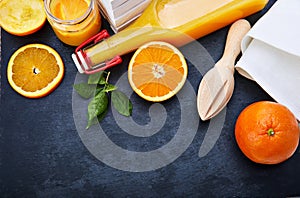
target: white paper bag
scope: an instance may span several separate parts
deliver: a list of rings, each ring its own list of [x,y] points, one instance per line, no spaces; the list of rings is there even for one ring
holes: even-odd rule
[[[236,65],[236,70],[244,76],[255,81],[276,101],[286,106],[294,113],[298,120],[300,120],[300,21],[300,0],[278,0],[271,8],[252,28],[242,41],[242,56]]]

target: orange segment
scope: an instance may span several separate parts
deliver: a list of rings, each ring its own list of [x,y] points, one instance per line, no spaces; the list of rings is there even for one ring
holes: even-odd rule
[[[62,0],[58,1],[54,1],[51,6],[51,11],[55,17],[56,17],[62,20],[73,20],[79,18],[84,15],[84,13],[88,10],[89,4],[89,3],[91,3],[84,0]]]
[[[35,32],[39,30],[44,24],[46,20],[46,16],[44,10],[43,0],[0,0],[0,25],[3,29],[12,34],[19,36],[24,36]]]
[[[184,84],[186,80],[188,70],[186,62],[183,56],[179,50],[173,46],[169,44],[164,42],[157,41],[155,42],[151,42],[144,45],[137,50],[133,56],[129,64],[128,72],[128,76],[129,82],[134,91],[140,96],[145,99],[150,101],[157,102],[166,100],[173,96],[181,89]]]
[[[7,71],[8,80],[13,89],[23,96],[31,98],[38,98],[47,95],[57,87],[61,81],[63,77],[64,73],[64,66],[61,58],[55,50],[48,46],[40,44],[30,44],[20,48],[14,53],[10,59],[8,64]]]

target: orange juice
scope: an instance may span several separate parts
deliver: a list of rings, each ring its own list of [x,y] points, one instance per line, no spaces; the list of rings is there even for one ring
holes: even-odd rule
[[[206,35],[227,25],[237,20],[248,16],[264,8],[269,0],[153,0],[150,4],[139,18],[130,26],[107,39],[92,46],[90,46],[80,51],[81,54],[76,56],[77,60],[73,58],[79,70],[83,67],[83,70],[93,70],[94,65],[98,67],[101,62],[104,62],[118,55],[123,55],[136,49],[144,43],[155,40],[159,40],[168,42],[176,46],[180,46]]]
[[[101,25],[101,17],[98,8],[97,3],[93,0],[45,0],[45,7],[47,15],[47,18],[52,27],[52,28],[56,35],[60,40],[68,45],[77,46],[92,36],[98,33],[100,29]]]

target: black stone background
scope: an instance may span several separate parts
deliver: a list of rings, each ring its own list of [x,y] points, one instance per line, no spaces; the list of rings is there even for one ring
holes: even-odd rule
[[[183,155],[169,165],[154,171],[138,173],[126,172],[111,168],[95,158],[85,147],[81,141],[76,130],[72,113],[72,99],[73,85],[77,71],[69,55],[75,50],[61,42],[56,38],[48,23],[41,30],[32,35],[24,37],[11,36],[2,29],[1,37],[2,49],[1,66],[0,157],[0,197],[175,197],[283,197],[300,195],[299,181],[300,175],[300,159],[299,150],[286,162],[271,166],[255,164],[246,158],[239,149],[234,138],[234,129],[235,121],[242,109],[254,102],[264,100],[272,100],[257,84],[235,73],[235,90],[233,96],[228,105],[225,125],[217,142],[211,151],[203,158],[198,158],[198,152],[205,134],[198,132],[208,127],[209,122],[200,121],[199,130],[192,143]],[[49,45],[58,51],[61,55],[65,64],[65,76],[59,87],[48,96],[40,99],[28,99],[21,96],[11,89],[7,81],[6,74],[6,66],[12,53],[20,47],[30,43],[43,43]],[[221,57],[224,47],[228,26],[198,40],[207,50],[216,62]],[[140,121],[147,120],[147,111],[150,104],[133,94],[131,98],[134,104],[133,118]],[[133,54],[129,54],[123,57],[124,61],[120,66],[110,69],[111,73],[110,82],[114,83],[126,71],[128,62]],[[188,79],[196,91],[202,77],[189,62],[189,72]],[[131,145],[130,140],[123,141],[122,131],[117,131],[110,136],[117,144],[133,148],[144,145]],[[159,133],[162,139],[160,143],[143,141],[145,148],[160,146],[163,140],[170,140],[167,130]],[[276,0],[270,0],[266,8],[262,11],[247,18],[253,25],[273,4]],[[175,97],[164,103],[168,109],[178,104]],[[168,125],[176,124],[178,118],[176,113],[172,113]],[[111,110],[104,121],[104,126],[112,118]],[[108,24],[104,21],[103,28],[108,28]]]

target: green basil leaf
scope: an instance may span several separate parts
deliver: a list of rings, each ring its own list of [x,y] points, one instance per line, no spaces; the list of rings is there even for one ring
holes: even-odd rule
[[[107,84],[106,79],[104,76],[102,76],[99,81],[98,83],[99,85],[103,85]]]
[[[108,92],[106,93],[113,91],[117,89],[117,87],[116,86],[111,84],[107,84],[105,87],[104,91]]]
[[[97,116],[97,118],[99,122],[103,120],[106,115],[108,111],[108,108],[106,108],[106,110],[104,112]]]
[[[100,80],[103,76],[104,71],[102,71],[89,75],[88,82],[88,84],[95,84],[93,85],[99,84]]]
[[[97,123],[99,122],[97,118],[98,117],[93,118],[92,120],[88,120],[88,122],[86,128],[87,129],[88,129],[93,125],[99,124]]]
[[[105,112],[102,113],[93,119],[88,121],[88,123],[86,127],[86,129],[89,129],[92,125],[96,125],[97,124],[101,121],[103,120],[106,115],[108,111],[108,107],[105,111]]]
[[[112,103],[115,109],[122,115],[126,116],[130,116],[132,113],[132,104],[131,102],[125,94],[120,91],[116,90],[115,90],[111,93],[111,97]]]
[[[105,112],[108,107],[108,97],[106,93],[102,91],[100,91],[90,102],[88,106],[88,127],[90,124],[90,122],[92,122],[94,118],[95,118],[104,112]]]
[[[82,97],[86,99],[90,98],[94,93],[95,95],[96,89],[96,85],[90,85],[86,83],[80,83],[78,84],[74,84],[73,86],[77,93]]]
[[[96,94],[94,95],[96,95],[104,90],[102,89],[104,88],[97,86],[96,90]]]

